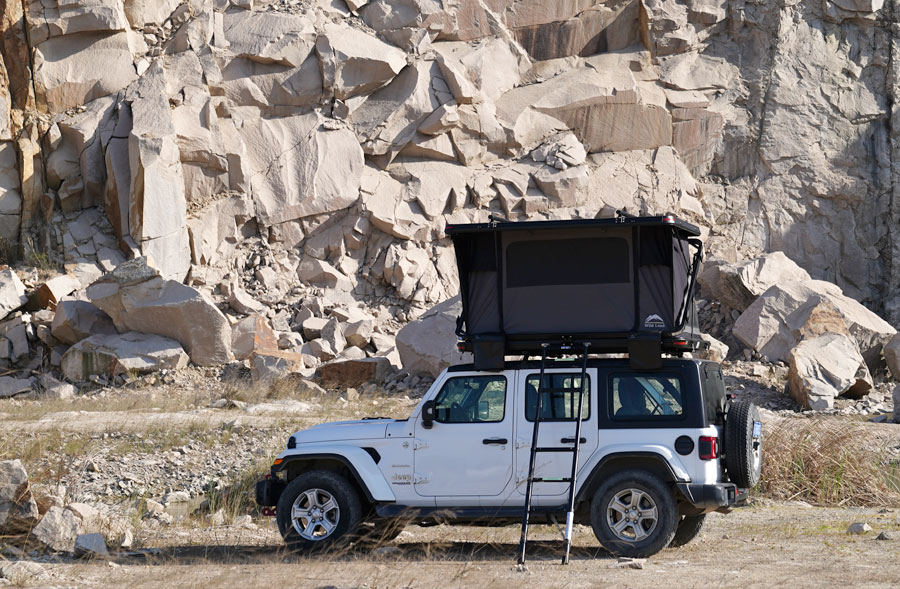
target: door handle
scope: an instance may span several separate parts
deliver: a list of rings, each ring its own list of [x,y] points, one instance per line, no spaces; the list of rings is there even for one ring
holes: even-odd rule
[[[484,445],[506,445],[509,441],[505,438],[489,438],[481,440]]]
[[[572,437],[561,438],[560,443],[567,444],[572,444],[576,441],[574,437]],[[580,443],[583,444],[587,442],[586,438],[582,437],[580,439]]]

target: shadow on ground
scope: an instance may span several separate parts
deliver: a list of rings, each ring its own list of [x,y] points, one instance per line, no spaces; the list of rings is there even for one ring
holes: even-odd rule
[[[518,543],[436,542],[432,541],[391,544],[379,549],[363,547],[352,547],[337,553],[307,554],[301,555],[293,553],[282,546],[216,545],[177,546],[158,549],[144,549],[117,556],[113,559],[119,564],[164,565],[191,565],[199,563],[228,564],[255,564],[272,562],[343,561],[370,561],[375,562],[398,561],[437,561],[484,562],[507,561],[514,564],[518,554]],[[543,561],[554,562],[563,557],[562,541],[529,541],[527,559],[533,562]],[[569,558],[573,560],[604,558],[613,558],[601,547],[584,547],[572,546]]]

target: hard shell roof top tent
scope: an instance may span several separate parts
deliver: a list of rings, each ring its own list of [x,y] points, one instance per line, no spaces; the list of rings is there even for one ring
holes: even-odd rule
[[[446,226],[446,232],[454,242],[459,273],[463,311],[457,323],[460,350],[473,352],[476,369],[502,370],[506,355],[539,354],[546,343],[562,354],[573,342],[590,343],[592,353],[628,353],[635,369],[651,369],[661,367],[662,353],[679,354],[703,347],[694,324],[693,291],[703,254],[698,227],[672,216],[634,217],[620,212],[616,218],[580,220],[524,222],[495,222]]]

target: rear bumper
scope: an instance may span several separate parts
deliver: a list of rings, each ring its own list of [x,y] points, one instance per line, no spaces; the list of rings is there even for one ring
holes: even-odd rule
[[[285,486],[284,482],[277,478],[267,476],[266,478],[257,482],[256,487],[256,503],[262,507],[276,507]]]
[[[677,483],[676,486],[687,501],[696,508],[704,512],[721,510],[726,511],[733,507],[742,506],[748,499],[748,490],[739,488],[733,483],[700,484],[688,483]]]

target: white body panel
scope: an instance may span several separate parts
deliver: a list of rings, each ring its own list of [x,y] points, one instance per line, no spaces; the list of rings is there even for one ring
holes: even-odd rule
[[[331,455],[343,457],[352,466],[368,489],[373,499],[377,501],[394,502],[396,498],[389,485],[385,479],[382,472],[368,453],[359,446],[329,442],[304,444],[294,449],[283,451],[277,458],[286,459],[290,457],[308,455]]]
[[[534,424],[525,417],[525,386],[528,376],[540,372],[533,369],[491,373],[480,371],[442,373],[407,420],[366,420],[323,424],[293,434],[298,447],[281,453],[282,458],[306,454],[335,454],[346,458],[354,467],[375,500],[411,506],[522,506]],[[653,453],[666,461],[680,482],[713,483],[722,481],[722,468],[719,460],[701,460],[696,450],[688,456],[680,456],[673,449],[675,439],[682,435],[690,437],[696,444],[700,435],[722,437],[718,427],[693,428],[661,427],[612,428],[599,426],[602,374],[595,368],[588,368],[591,414],[583,421],[576,492],[590,474],[608,455],[623,453]],[[505,412],[502,421],[486,423],[433,423],[432,428],[424,428],[421,417],[423,403],[434,399],[449,378],[476,376],[504,375],[507,381]],[[570,477],[572,453],[538,453],[536,477]],[[575,421],[541,422],[538,446],[543,447],[563,447],[562,438],[574,438]],[[566,501],[567,483],[536,483],[532,499],[534,505],[560,505]],[[547,373],[580,373],[580,366],[551,369]],[[372,448],[381,456],[378,465],[364,448]],[[484,439],[508,439],[508,444],[485,444]]]

